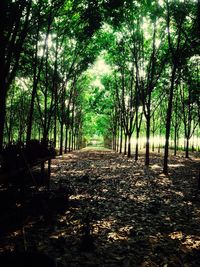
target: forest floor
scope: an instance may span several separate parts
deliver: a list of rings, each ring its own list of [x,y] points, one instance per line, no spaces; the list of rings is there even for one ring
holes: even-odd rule
[[[193,154],[191,158],[186,159],[181,155],[175,157],[171,156],[169,160],[169,176],[162,175],[162,167],[163,159],[161,155],[156,153],[151,153],[151,163],[148,169],[144,164],[144,155],[140,155],[138,162],[109,150],[90,150],[86,149],[67,154],[52,161],[51,189],[49,193],[41,187],[36,193],[33,189],[23,211],[27,218],[23,222],[23,231],[15,226],[9,233],[2,235],[0,245],[0,252],[10,249],[15,249],[23,244],[27,249],[32,250],[36,249],[56,259],[62,266],[73,267],[83,266],[88,267],[132,267],[136,266],[145,267],[157,266],[168,267],[200,267],[200,193],[198,189],[198,178],[200,166],[200,154]]]

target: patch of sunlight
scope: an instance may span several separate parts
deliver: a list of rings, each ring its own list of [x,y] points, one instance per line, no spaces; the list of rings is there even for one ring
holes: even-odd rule
[[[141,195],[137,197],[137,202],[139,202],[143,203],[143,202],[148,200],[148,197],[145,195]]]
[[[107,235],[108,240],[112,240],[115,241],[120,240],[120,241],[124,240],[128,240],[128,237],[123,235],[118,234],[120,233],[115,232],[112,232],[108,233],[108,237]]]
[[[169,237],[174,240],[176,239],[181,240],[183,239],[183,235],[182,231],[175,231],[177,232],[173,232],[169,234]]]
[[[168,164],[168,166],[173,168],[184,167],[186,165],[179,163],[181,164]]]
[[[79,174],[84,175],[85,174],[85,170],[73,170],[73,171],[70,169],[65,172],[69,172],[68,171],[76,175]]]
[[[84,148],[81,150],[85,151],[89,151],[92,150],[90,151],[94,150],[111,151],[111,149],[106,148],[102,146],[88,146]],[[108,168],[110,167],[106,167],[104,168]]]
[[[127,225],[125,226],[120,228],[119,231],[120,232],[129,233],[130,235],[130,231],[133,230],[133,226],[131,225]]]
[[[150,167],[154,170],[155,169],[160,169],[161,167],[159,165],[155,164]]]
[[[50,236],[51,239],[60,239],[58,238],[66,236],[66,230],[65,230],[58,232],[51,235]]]
[[[90,197],[90,195],[86,194],[80,194],[78,195],[73,195],[69,197],[69,200],[78,200],[85,199]]]
[[[94,222],[93,227],[98,227],[99,229],[99,227],[107,229],[111,229],[114,223],[116,223],[116,220],[111,217],[109,220],[105,220],[97,221],[97,223],[95,223]]]
[[[74,159],[78,158],[78,156],[74,154],[64,154],[66,155],[58,156],[59,159],[59,157],[64,158],[70,159]]]
[[[115,222],[117,221],[111,218],[110,220],[106,220],[98,221],[95,223],[94,222],[92,226],[93,232],[94,234],[98,234],[101,233],[102,229],[104,232],[106,228],[107,231],[108,229],[112,229],[113,224],[117,223]]]
[[[134,200],[138,198],[134,195],[132,193],[131,195],[130,193],[129,198],[130,200]]]
[[[172,190],[169,191],[171,192],[178,196],[183,197],[184,197],[184,194],[182,193],[183,192]]]
[[[125,165],[121,165],[117,168],[130,168],[130,166]]]
[[[190,251],[194,249],[200,250],[200,236],[186,235],[184,238],[184,242],[182,244],[182,250]]]
[[[137,187],[141,187],[146,186],[146,181],[137,181],[135,185]]]
[[[162,174],[159,174],[159,177],[168,179],[169,180],[165,174],[164,173],[160,173]]]

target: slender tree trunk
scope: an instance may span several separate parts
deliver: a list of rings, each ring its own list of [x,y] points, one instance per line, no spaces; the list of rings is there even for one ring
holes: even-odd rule
[[[189,158],[189,139],[190,139],[187,135],[186,139],[186,143],[185,152],[185,157],[188,158]]]
[[[2,0],[1,2],[0,0],[0,14],[1,18],[0,29],[0,65],[1,69],[0,76],[0,152],[1,152],[3,148],[4,132],[5,121],[6,113],[6,83],[5,64],[5,48],[6,42],[4,28],[6,24],[6,12],[7,2],[6,0]]]
[[[125,133],[124,147],[124,155],[128,154],[127,153],[127,134]]]
[[[66,125],[65,138],[65,148],[64,152],[66,155],[67,151],[68,139],[68,125]]]
[[[0,151],[2,150],[3,146],[4,130],[5,121],[6,113],[6,86],[5,81],[2,76],[1,78],[0,76],[0,92],[1,90],[0,95]]]
[[[117,135],[116,148],[117,152],[119,152],[119,140],[120,126],[118,122]]]
[[[131,155],[131,134],[129,134],[128,137],[128,151],[127,155],[130,159]]]
[[[150,142],[150,115],[148,114],[146,118],[146,148],[145,161],[145,165],[148,166],[149,164],[149,158]]]
[[[120,132],[120,142],[119,153],[121,154],[122,153],[122,149],[123,137],[123,132],[122,121],[121,119]]]
[[[139,160],[138,159],[139,144],[139,130],[137,126],[136,129],[137,127],[136,132],[136,141],[135,154],[135,161]]]
[[[30,109],[29,111],[27,131],[27,141],[30,141],[32,132],[33,118],[34,108],[35,102],[35,98],[37,93],[37,89],[40,78],[41,71],[42,69],[45,52],[47,46],[47,42],[50,30],[51,23],[52,21],[50,16],[49,18],[47,28],[47,30],[43,47],[43,54],[38,67],[38,47],[39,35],[40,23],[38,24],[36,40],[36,48],[35,55],[34,70],[33,87],[31,97]]]
[[[55,89],[55,101],[54,116],[54,146],[57,147],[57,115],[58,101],[57,86]]]
[[[177,126],[175,126],[174,131],[174,156],[178,155],[177,154]]]
[[[60,150],[59,155],[62,155],[63,153],[63,130],[64,126],[63,119],[61,119],[60,128]]]
[[[69,152],[71,152],[71,128],[69,131]]]
[[[167,113],[166,122],[166,126],[165,143],[164,160],[164,165],[163,170],[164,174],[168,174],[168,164],[169,146],[170,129],[171,127],[171,119],[173,103],[174,87],[176,71],[176,67],[174,64],[172,71],[171,83],[170,88],[168,104]]]
[[[152,129],[153,127],[152,132],[153,141],[152,146],[152,152],[156,151],[155,150],[155,118],[154,113],[152,117],[153,117],[153,122]]]

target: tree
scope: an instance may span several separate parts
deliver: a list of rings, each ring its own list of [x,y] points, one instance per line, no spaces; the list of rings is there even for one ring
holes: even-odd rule
[[[28,1],[23,0],[15,2],[12,1],[2,0],[0,4],[0,14],[1,18],[0,35],[0,48],[1,46],[0,55],[0,63],[1,67],[0,82],[0,119],[0,149],[2,151],[4,130],[6,114],[6,100],[8,92],[9,92],[10,86],[16,75],[17,69],[24,43],[27,35],[28,29],[30,22],[30,14],[32,6],[32,1]]]

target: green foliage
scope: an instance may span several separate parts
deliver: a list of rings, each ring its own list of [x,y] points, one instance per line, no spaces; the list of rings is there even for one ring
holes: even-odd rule
[[[7,1],[6,12],[7,23],[4,29],[6,39],[5,54],[7,61],[5,66],[8,71],[7,80],[11,81],[7,92],[6,139],[12,139],[25,138],[30,111],[29,107],[33,98],[33,128],[38,138],[37,130],[43,132],[47,131],[50,138],[55,126],[59,139],[61,125],[71,132],[79,134],[79,139],[90,138],[94,136],[108,137],[109,141],[115,135],[119,134],[119,129],[123,127],[123,133],[132,133],[136,136],[137,115],[145,114],[141,122],[140,134],[144,136],[146,129],[144,117],[150,114],[151,130],[163,135],[165,131],[164,124],[166,118],[167,104],[173,63],[172,52],[178,63],[173,104],[176,109],[176,114],[181,117],[179,128],[182,135],[184,131],[184,118],[180,111],[186,111],[190,107],[191,114],[186,116],[194,125],[198,124],[200,100],[199,95],[199,38],[198,15],[200,10],[195,1],[153,1],[145,0],[141,1],[133,0],[129,1],[123,0],[70,0],[38,1],[27,1]],[[94,73],[95,65],[99,58],[105,61],[109,68],[108,73]],[[172,113],[172,123],[177,127],[177,117]],[[26,18],[27,13],[30,7],[30,15]],[[166,26],[169,18],[169,30]],[[170,32],[170,43],[168,36]],[[169,13],[167,18],[167,8]],[[34,95],[34,86],[36,90]]]

